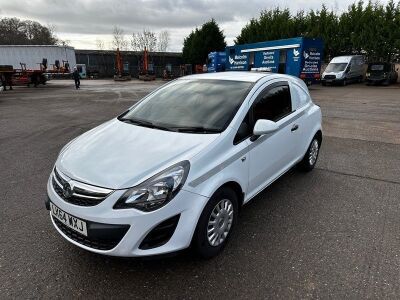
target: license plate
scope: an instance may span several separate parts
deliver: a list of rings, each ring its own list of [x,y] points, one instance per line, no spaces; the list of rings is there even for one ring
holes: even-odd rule
[[[50,201],[51,215],[56,218],[65,225],[77,232],[85,236],[87,236],[87,229],[86,222],[70,215],[59,208],[52,203]]]
[[[332,80],[326,80],[326,82],[331,83],[334,81]]]

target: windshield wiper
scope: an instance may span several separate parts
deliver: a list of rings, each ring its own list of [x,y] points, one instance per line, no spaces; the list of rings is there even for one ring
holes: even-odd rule
[[[171,128],[167,127],[156,124],[153,123],[148,121],[136,119],[124,118],[119,118],[120,121],[124,122],[141,126],[151,128],[163,130],[168,131],[175,131]]]
[[[202,126],[195,127],[197,126],[192,126],[194,127],[173,127],[173,129],[179,132],[197,133],[219,133],[222,132],[218,129],[201,127]]]

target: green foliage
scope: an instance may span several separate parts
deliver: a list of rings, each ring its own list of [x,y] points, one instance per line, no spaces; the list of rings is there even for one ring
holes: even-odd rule
[[[55,45],[58,41],[54,35],[51,29],[44,26],[37,22],[28,20],[24,21],[17,18],[0,18],[0,45]]]
[[[216,51],[224,51],[226,46],[225,37],[222,31],[214,19],[211,20],[203,24],[201,28],[197,28],[193,31],[184,39],[183,52],[183,58],[186,63],[195,64],[204,64],[209,52]]]
[[[324,5],[317,11],[312,10],[306,13],[301,11],[294,15],[290,14],[289,10],[277,8],[270,10],[263,10],[258,19],[252,19],[242,30],[234,43],[241,44],[280,39],[300,36],[305,37],[322,38],[325,46],[325,56],[328,60],[334,56],[346,54],[364,54],[371,60],[389,60],[398,59],[400,55],[400,2],[396,4],[395,0],[390,0],[386,5],[370,2],[366,3],[359,1],[350,5],[346,11],[339,15],[330,10]]]

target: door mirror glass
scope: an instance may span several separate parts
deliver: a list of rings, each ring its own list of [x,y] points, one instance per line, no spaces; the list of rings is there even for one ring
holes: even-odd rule
[[[278,130],[279,128],[279,126],[274,122],[269,120],[263,119],[259,119],[256,123],[253,130],[253,134],[256,136],[258,136],[274,132]]]

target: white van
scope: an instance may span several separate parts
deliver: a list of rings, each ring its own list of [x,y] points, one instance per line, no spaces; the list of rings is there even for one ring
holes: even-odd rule
[[[351,82],[362,82],[364,77],[364,57],[361,55],[356,55],[352,56],[342,56],[333,58],[325,70],[322,75],[321,81],[323,85],[330,84],[336,84],[338,83],[344,85]]]

